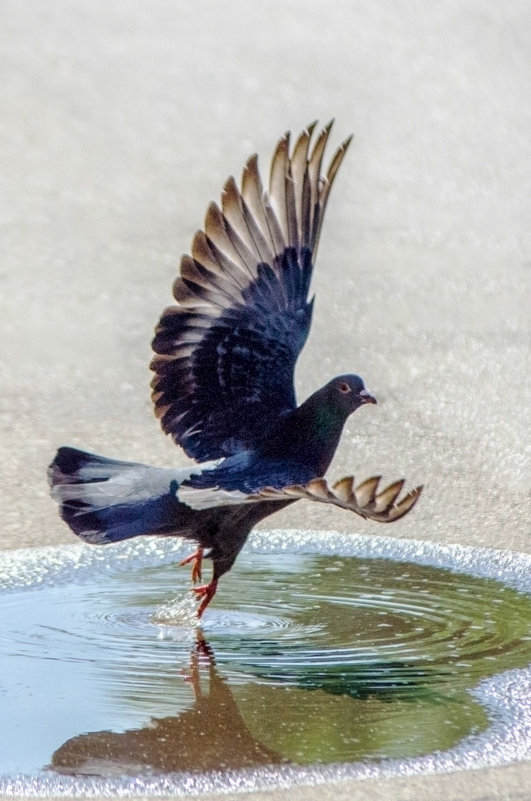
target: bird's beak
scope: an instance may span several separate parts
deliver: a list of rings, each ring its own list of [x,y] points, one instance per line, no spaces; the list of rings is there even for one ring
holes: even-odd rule
[[[363,389],[359,394],[362,404],[377,404],[377,400],[367,389]]]

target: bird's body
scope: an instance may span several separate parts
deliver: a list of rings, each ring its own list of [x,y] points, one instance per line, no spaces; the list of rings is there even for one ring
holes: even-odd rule
[[[294,367],[310,329],[313,301],[308,300],[309,285],[328,193],[349,141],[338,149],[326,174],[322,175],[321,162],[331,126],[321,131],[310,153],[312,126],[300,135],[290,157],[288,134],[280,141],[273,159],[269,193],[263,191],[255,156],[245,166],[240,194],[232,178],[225,185],[221,210],[212,203],[207,213],[204,230],[195,234],[191,257],[184,255],[174,292],[178,304],[163,312],[153,343],[153,400],[163,428],[198,464],[185,470],[153,467],[108,459],[70,448],[60,448],[49,470],[52,494],[60,504],[62,517],[83,540],[97,544],[114,542],[141,535],[180,536],[196,542],[193,577],[199,578],[204,550],[208,550],[214,566],[212,582],[195,590],[203,600],[197,613],[201,614],[215,592],[219,577],[231,567],[254,524],[301,496],[337,504],[367,517],[388,522],[404,515],[418,499],[420,488],[395,504],[403,482],[396,482],[377,496],[374,482],[361,493],[343,480],[331,491],[322,480],[336,450],[345,421],[360,405],[376,402],[358,375],[339,375],[297,407],[294,386]]]

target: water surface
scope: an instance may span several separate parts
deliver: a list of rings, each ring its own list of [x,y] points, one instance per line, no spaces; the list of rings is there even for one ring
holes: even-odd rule
[[[485,731],[490,720],[485,708],[470,692],[481,679],[511,668],[525,667],[530,659],[531,597],[494,579],[463,575],[444,569],[394,560],[310,554],[245,553],[222,583],[214,602],[197,630],[187,570],[177,566],[181,551],[155,565],[99,559],[97,570],[82,569],[38,585],[12,586],[0,596],[0,629],[1,775],[53,773],[97,777],[236,769],[272,765],[303,765],[417,757],[452,748],[465,737]]]

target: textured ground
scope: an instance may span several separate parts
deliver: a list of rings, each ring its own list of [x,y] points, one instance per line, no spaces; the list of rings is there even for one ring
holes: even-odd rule
[[[1,6],[0,233],[3,254],[0,266],[0,447],[2,548],[73,541],[47,495],[44,472],[56,446],[69,443],[123,458],[169,465],[186,460],[159,432],[150,408],[148,367],[152,329],[170,294],[179,257],[229,172],[239,173],[246,157],[257,150],[265,166],[282,131],[335,116],[337,141],[354,130],[355,138],[334,190],[321,243],[314,285],[318,296],[312,333],[296,375],[301,398],[339,371],[358,371],[381,402],[353,416],[329,475],[383,473],[391,480],[404,475],[427,488],[414,514],[386,530],[385,534],[530,550],[529,458],[531,258],[531,107],[529,103],[531,8],[525,0],[422,3],[356,0],[332,5],[286,0],[257,4],[203,1],[191,3],[6,0]],[[525,765],[503,770],[399,781],[361,784],[344,798],[526,798]],[[327,507],[301,503],[272,519],[271,525],[380,532],[379,527]]]

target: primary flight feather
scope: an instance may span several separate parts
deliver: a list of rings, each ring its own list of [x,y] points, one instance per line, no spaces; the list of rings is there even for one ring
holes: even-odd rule
[[[67,447],[60,448],[48,471],[53,497],[60,503],[62,519],[87,543],[110,543],[141,535],[179,536],[195,541],[198,549],[189,557],[194,582],[200,578],[202,558],[207,554],[213,561],[212,581],[194,589],[201,601],[197,612],[200,617],[215,593],[220,576],[231,568],[252,527],[260,520],[300,498],[331,503],[376,521],[391,522],[405,515],[420,497],[420,486],[398,500],[404,481],[397,481],[379,493],[379,476],[355,486],[353,477],[344,478],[330,488],[323,477],[335,453],[346,418],[363,404],[377,403],[358,375],[339,375],[298,406],[294,386],[294,368],[310,329],[313,303],[308,294],[322,223],[331,187],[351,139],[339,145],[327,170],[323,170],[323,157],[332,124],[327,125],[311,143],[315,124],[302,131],[290,151],[290,134],[281,138],[273,155],[268,191],[263,188],[256,155],[250,158],[244,168],[240,191],[232,177],[223,188],[221,207],[210,204],[203,229],[194,236],[190,256],[184,255],[174,289],[176,304],[163,311],[153,339],[153,403],[163,429],[198,464],[187,469],[158,468],[110,459]]]

